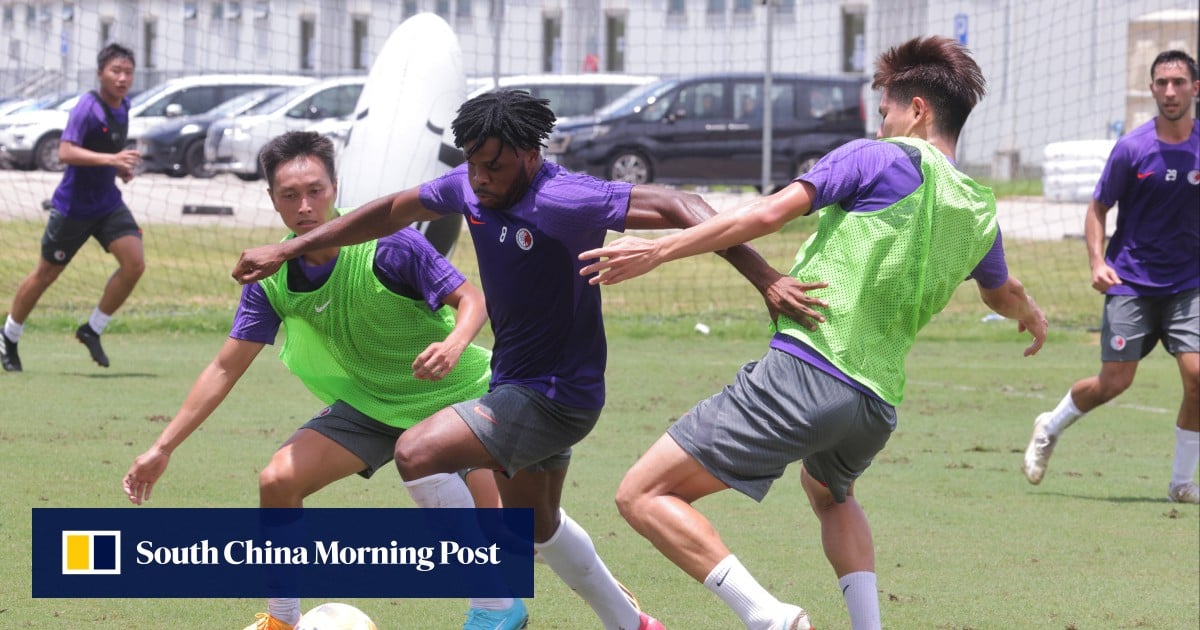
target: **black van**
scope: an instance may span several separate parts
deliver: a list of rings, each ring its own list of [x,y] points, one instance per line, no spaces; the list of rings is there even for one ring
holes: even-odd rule
[[[547,143],[546,156],[571,170],[615,180],[639,183],[761,184],[764,88],[762,73],[693,75],[666,79],[636,88],[592,117],[560,124]],[[866,116],[862,99],[865,78],[781,74],[773,75],[770,100],[773,155],[772,182],[781,186],[808,169],[825,153],[850,140],[865,137]]]

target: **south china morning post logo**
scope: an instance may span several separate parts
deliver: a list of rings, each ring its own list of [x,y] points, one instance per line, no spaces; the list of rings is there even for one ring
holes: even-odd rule
[[[119,575],[121,571],[121,560],[120,553],[121,531],[88,531],[66,530],[61,532],[62,557],[61,570],[63,575]]]
[[[212,509],[33,509],[33,597],[491,597],[533,596],[532,511],[495,508],[491,510],[365,509],[316,508],[281,510],[238,508]]]

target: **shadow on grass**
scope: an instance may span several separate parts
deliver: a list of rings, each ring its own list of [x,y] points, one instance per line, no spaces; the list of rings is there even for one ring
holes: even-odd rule
[[[1038,495],[1088,500],[1122,504],[1144,503],[1149,504],[1160,504],[1164,506],[1176,506],[1185,505],[1170,502],[1165,497],[1141,496],[1128,496],[1120,497],[1073,494],[1062,492],[1042,492]]]
[[[159,374],[136,372],[116,372],[94,373],[64,372],[60,374],[65,377],[75,377],[97,379],[124,379],[147,378],[161,378]]]

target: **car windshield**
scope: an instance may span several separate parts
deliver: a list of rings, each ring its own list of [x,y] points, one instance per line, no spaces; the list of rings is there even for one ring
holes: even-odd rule
[[[672,80],[652,83],[632,89],[608,105],[596,111],[596,117],[601,118],[618,117],[639,112],[646,106],[654,103],[661,96],[676,85],[676,81]]]
[[[289,88],[254,106],[244,112],[249,115],[259,115],[272,113],[284,107],[308,88],[302,85]]]
[[[245,93],[224,102],[207,113],[216,118],[243,113],[283,92],[286,88],[278,87],[260,89]]]
[[[155,97],[170,87],[170,83],[165,82],[139,93],[131,98],[131,108],[137,108]]]

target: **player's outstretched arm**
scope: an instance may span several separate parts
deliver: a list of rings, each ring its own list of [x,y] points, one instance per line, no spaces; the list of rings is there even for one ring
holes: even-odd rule
[[[229,338],[209,365],[201,372],[177,414],[150,448],[136,458],[123,479],[123,488],[130,501],[136,505],[140,505],[151,497],[153,486],[165,471],[171,455],[176,448],[209,417],[225,398],[261,350],[265,344]]]
[[[748,280],[762,295],[773,321],[782,313],[811,329],[825,319],[815,308],[827,306],[823,301],[808,295],[809,291],[827,286],[823,283],[802,283],[772,268],[754,248],[744,242],[714,252],[724,258]],[[641,229],[675,228],[687,229],[709,220],[718,214],[701,196],[656,186],[636,186],[631,193],[630,208],[626,223],[626,228]],[[798,187],[784,194],[782,190],[775,198],[779,208],[792,207],[803,208],[802,212],[811,207],[811,202],[797,196],[797,192],[810,195],[812,191]]]
[[[466,347],[474,340],[486,322],[487,318],[484,296],[480,290],[468,281],[464,281],[459,287],[445,297],[443,302],[456,310],[456,324],[445,340],[432,343],[416,357],[412,365],[414,376],[421,379],[440,380],[453,370]]]
[[[415,187],[374,200],[303,235],[278,243],[245,250],[241,255],[232,273],[233,278],[244,285],[255,282],[274,274],[286,261],[312,251],[330,247],[356,244],[391,234],[415,221],[436,219],[442,216],[423,207],[419,199],[419,189]]]
[[[1024,350],[1024,357],[1036,354],[1044,344],[1047,335],[1048,323],[1045,316],[1017,278],[1010,275],[1005,283],[993,289],[979,288],[983,302],[995,312],[1009,319],[1018,320],[1018,332],[1028,331],[1033,338],[1033,343]]]

